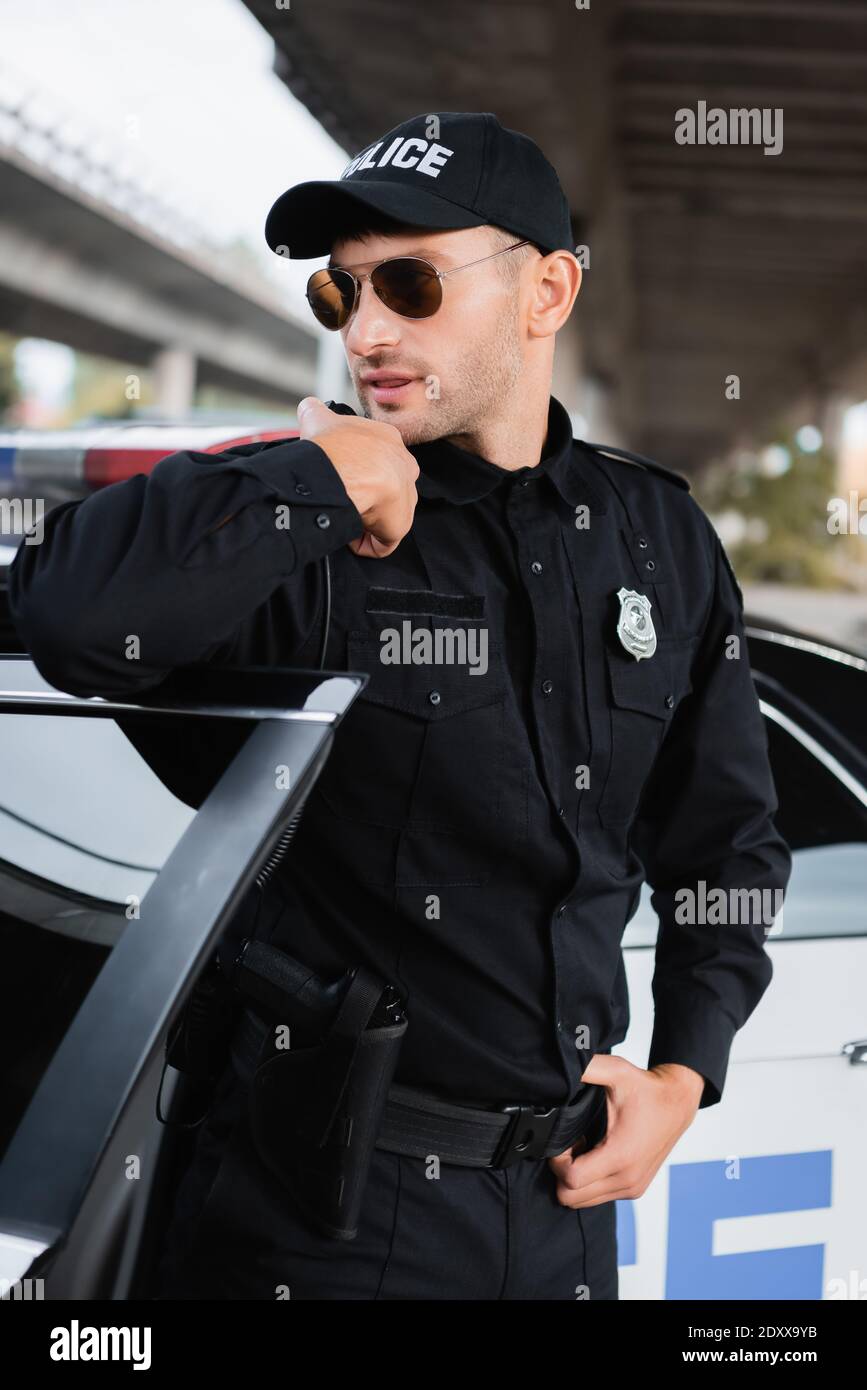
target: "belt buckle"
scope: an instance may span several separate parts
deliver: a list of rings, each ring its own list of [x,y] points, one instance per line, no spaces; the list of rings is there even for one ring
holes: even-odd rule
[[[542,1110],[527,1104],[512,1104],[501,1107],[503,1112],[510,1113],[512,1117],[499,1142],[490,1166],[494,1168],[504,1168],[525,1157],[540,1158],[545,1156],[545,1150],[559,1115],[559,1105]]]

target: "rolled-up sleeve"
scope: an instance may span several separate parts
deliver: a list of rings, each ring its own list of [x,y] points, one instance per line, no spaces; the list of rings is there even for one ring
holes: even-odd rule
[[[675,1062],[696,1070],[706,1079],[699,1108],[719,1102],[723,1092],[732,1042],[770,984],[773,964],[765,948],[766,935],[780,907],[791,870],[791,852],[773,824],[778,804],[769,761],[766,733],[750,671],[741,593],[721,544],[706,519],[713,594],[692,667],[692,690],[679,707],[644,792],[632,840],[643,862],[659,922],[653,981],[655,1013],[648,1067]]]

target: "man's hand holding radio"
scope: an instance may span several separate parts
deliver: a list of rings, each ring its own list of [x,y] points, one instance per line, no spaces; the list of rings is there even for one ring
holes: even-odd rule
[[[348,495],[361,516],[365,527],[364,535],[348,544],[357,555],[370,558],[381,558],[393,552],[411,527],[417,501],[416,480],[419,474],[418,464],[404,445],[399,431],[390,424],[359,417],[336,414],[317,398],[308,396],[298,404],[300,438],[315,442],[326,454],[340,476]]]

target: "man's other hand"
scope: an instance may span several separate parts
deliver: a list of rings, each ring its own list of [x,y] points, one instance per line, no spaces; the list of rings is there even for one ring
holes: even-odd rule
[[[593,1206],[616,1199],[636,1198],[643,1194],[671,1150],[694,1119],[704,1088],[705,1078],[695,1070],[679,1064],[660,1064],[646,1071],[617,1056],[596,1053],[582,1075],[582,1081],[607,1087],[608,1131],[600,1144],[585,1154],[574,1156],[571,1149],[547,1160],[557,1179],[557,1197],[561,1204],[574,1208]]]

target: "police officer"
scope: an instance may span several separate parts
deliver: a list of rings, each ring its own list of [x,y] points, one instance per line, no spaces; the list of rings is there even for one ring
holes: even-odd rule
[[[772,821],[777,804],[744,639],[742,597],[717,537],[682,478],[650,460],[574,440],[567,411],[549,394],[555,341],[581,286],[566,202],[555,172],[534,143],[486,114],[447,113],[408,120],[354,158],[339,180],[300,184],[277,198],[265,225],[270,248],[289,258],[331,257],[309,280],[307,300],[320,324],[340,333],[362,413],[336,412],[310,397],[298,409],[301,438],[246,445],[216,455],[176,452],[153,470],[52,512],[41,547],[21,547],[9,585],[14,618],[45,678],[72,693],[136,696],[186,664],[278,665],[366,671],[371,679],[342,729],[262,909],[269,938],[328,978],[360,962],[400,988],[410,1018],[353,1241],[333,1241],[310,1223],[251,1144],[243,1073],[228,1068],[181,1186],[160,1276],[162,1298],[617,1299],[615,1201],[641,1195],[699,1109],[720,1102],[732,1041],[771,981],[765,921],[702,911],[708,900],[786,888],[791,858]],[[620,941],[646,878],[660,922],[653,981],[655,1020],[647,1069],[610,1055],[630,1018]],[[127,660],[127,634],[140,636],[140,659]]]

